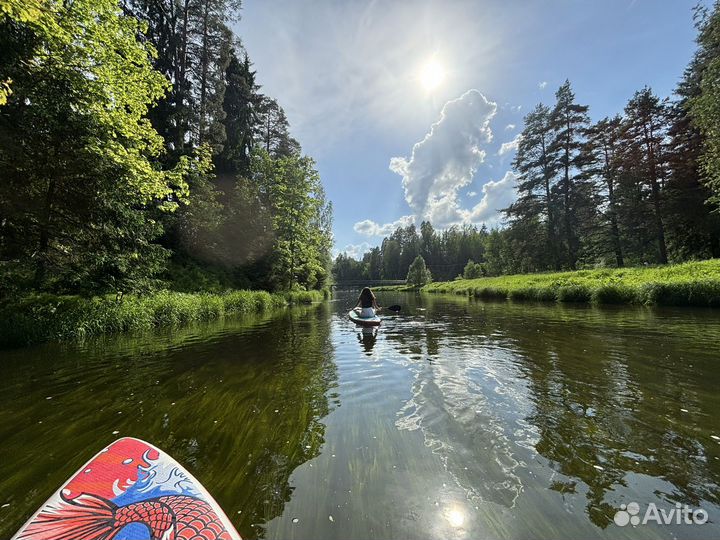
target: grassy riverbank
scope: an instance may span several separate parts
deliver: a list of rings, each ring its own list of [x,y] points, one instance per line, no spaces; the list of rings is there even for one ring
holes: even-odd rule
[[[273,294],[263,291],[236,290],[220,294],[199,293],[195,294],[163,291],[145,296],[127,296],[120,301],[105,297],[87,298],[73,296],[35,295],[0,305],[0,348],[25,345],[48,340],[71,340],[112,333],[147,330],[162,327],[178,327],[194,322],[209,321],[240,314],[258,313],[284,307],[290,304],[310,303],[324,299],[329,294],[323,291],[304,291],[281,294]]]
[[[589,270],[541,274],[515,275],[432,283],[422,288],[422,292],[463,294],[481,298],[591,303],[600,304],[634,304],[720,307],[720,259],[657,267]]]

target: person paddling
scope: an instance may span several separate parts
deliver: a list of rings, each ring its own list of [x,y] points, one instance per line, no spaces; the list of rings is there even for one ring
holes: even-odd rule
[[[355,308],[361,307],[360,318],[370,318],[375,317],[377,311],[381,309],[378,305],[376,298],[370,288],[366,287],[362,289]]]

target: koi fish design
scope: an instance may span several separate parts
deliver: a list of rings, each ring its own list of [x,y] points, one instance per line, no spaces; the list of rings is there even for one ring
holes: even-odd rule
[[[233,540],[220,519],[208,503],[194,497],[179,495],[163,496],[123,506],[118,506],[108,500],[91,495],[80,495],[73,500],[64,502],[56,506],[50,505],[41,511],[25,531],[19,536],[19,540],[113,540],[125,526],[136,523],[145,525],[149,531],[152,540]]]
[[[146,442],[131,438],[123,438],[116,441],[95,456],[52,496],[16,535],[12,540],[139,540],[241,540],[222,510],[197,480],[166,454]]]

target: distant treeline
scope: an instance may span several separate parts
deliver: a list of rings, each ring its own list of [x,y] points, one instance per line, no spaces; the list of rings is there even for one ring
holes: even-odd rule
[[[397,230],[358,262],[340,254],[334,265],[337,279],[402,279],[415,255],[422,254],[435,280],[449,280],[463,273],[467,265],[470,277],[567,269],[653,264],[720,257],[720,73],[720,3],[711,9],[695,8],[698,48],[678,86],[673,100],[657,98],[648,87],[638,91],[628,102],[622,114],[590,123],[587,106],[578,103],[568,80],[558,89],[554,106],[539,104],[526,116],[513,167],[517,177],[518,200],[503,211],[506,227],[491,230],[468,225],[436,233],[429,223],[421,223],[419,235],[414,226]]]
[[[332,214],[312,159],[303,156],[298,142],[289,134],[289,124],[281,105],[259,91],[251,61],[229,25],[239,17],[239,0],[0,0],[0,296],[40,291],[89,294],[139,292],[160,286],[189,291],[238,287],[280,290],[322,288],[329,276]]]

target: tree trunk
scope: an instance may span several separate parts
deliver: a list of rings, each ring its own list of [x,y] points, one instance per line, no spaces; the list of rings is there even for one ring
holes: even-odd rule
[[[177,150],[181,152],[185,145],[186,126],[185,111],[185,100],[187,89],[187,52],[189,39],[188,32],[190,0],[185,0],[183,5],[182,20],[182,25],[178,47],[178,62],[177,75],[175,83],[177,85],[176,98],[176,139]]]
[[[572,231],[570,207],[570,188],[569,165],[570,155],[571,127],[568,115],[566,124],[567,132],[565,148],[564,172],[563,187],[564,211],[564,222],[569,262],[570,269],[576,269],[576,256]]]
[[[614,189],[614,182],[611,171],[611,164],[610,153],[606,144],[603,148],[605,163],[605,175],[608,192],[609,213],[611,226],[611,234],[614,251],[616,259],[617,268],[624,267],[624,260],[620,238]]]
[[[656,232],[659,250],[659,262],[666,265],[668,261],[663,219],[662,221],[662,209],[660,193],[660,188],[658,182],[656,160],[652,139],[653,137],[652,128],[647,126],[647,124],[643,124],[643,128],[648,154],[649,173],[655,218]]]
[[[547,162],[547,157],[545,140],[544,135],[541,140],[542,146],[543,178],[545,191],[548,220],[547,227],[548,243],[552,264],[555,270],[560,270],[560,265],[556,250],[554,230],[555,226],[555,221],[552,209],[550,182],[550,175],[549,166]]]
[[[207,82],[209,58],[209,39],[208,32],[209,8],[210,0],[205,0],[204,5],[202,35],[202,48],[200,92],[200,104],[199,127],[199,132],[198,137],[199,143],[203,142],[204,135],[206,128],[206,108]]]
[[[39,222],[39,235],[37,255],[37,261],[34,276],[34,285],[37,289],[41,288],[46,276],[47,270],[47,255],[49,250],[50,238],[50,225],[52,210],[52,205],[55,195],[56,183],[54,179],[50,179],[46,193],[43,207]]]

